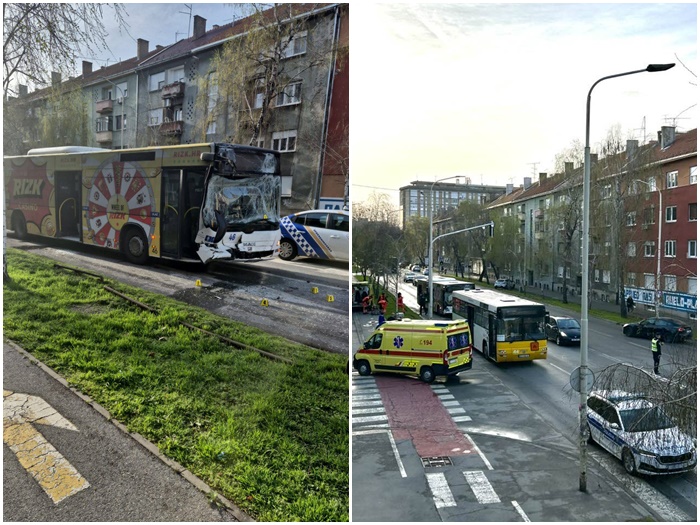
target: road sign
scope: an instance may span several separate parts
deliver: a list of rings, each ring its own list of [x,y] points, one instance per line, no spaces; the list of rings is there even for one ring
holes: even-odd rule
[[[570,377],[570,385],[575,392],[580,392],[580,371],[581,367],[577,367],[571,372]],[[592,386],[594,382],[595,378],[593,373],[590,369],[586,368],[585,383],[586,392],[590,392]]]
[[[34,478],[55,504],[76,493],[90,486],[86,479],[34,428],[34,424],[53,426],[77,432],[77,428],[42,399],[35,396],[3,390],[3,441],[16,455],[19,462]]]

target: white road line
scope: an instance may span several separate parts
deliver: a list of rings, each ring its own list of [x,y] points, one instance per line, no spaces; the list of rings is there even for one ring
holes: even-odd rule
[[[392,434],[390,430],[386,429],[373,429],[370,430],[353,431],[352,435],[355,436],[365,435],[384,434],[388,436],[400,473],[403,478],[407,478],[407,474],[404,467],[402,462],[394,439]]]
[[[357,408],[353,406],[352,410],[352,414],[353,416],[361,414],[373,414],[382,413],[385,411],[384,407],[361,408]]]
[[[444,473],[426,473],[426,477],[430,488],[433,494],[433,498],[436,508],[455,507],[456,503],[453,496],[446,479]]]
[[[452,419],[456,422],[465,422],[472,421],[472,418],[469,416],[464,415],[466,416],[454,416]]]
[[[599,353],[599,354],[611,360],[612,361],[619,363],[622,363],[623,361],[607,354],[599,351],[596,352]]]
[[[520,506],[516,501],[511,501],[512,504],[523,519],[526,522],[530,522],[530,520]]]
[[[442,395],[438,395],[438,398],[442,400],[450,400],[455,399],[454,395],[450,394],[440,394]]]
[[[383,403],[381,399],[376,399],[378,400],[369,400],[357,401],[353,401],[352,406],[353,408],[358,407],[379,406],[383,405]]]
[[[460,406],[460,402],[456,400],[443,400],[442,402],[443,406],[447,407],[452,406]]]
[[[568,372],[550,362],[549,364],[553,367],[565,374],[568,375],[570,375],[570,372]]]
[[[457,414],[462,414],[466,413],[465,409],[463,408],[458,408],[447,408],[447,412],[452,415]]]
[[[463,473],[468,483],[478,502],[482,504],[495,503],[499,503],[500,499],[489,482],[483,471],[465,471]]]
[[[466,432],[464,435],[470,442],[474,448],[474,449],[482,459],[489,470],[494,470],[491,464],[472,439]]]
[[[352,402],[364,400],[378,399],[382,398],[380,394],[371,394],[367,395],[353,395],[352,398]]]
[[[378,391],[378,387],[373,383],[366,383],[364,384],[353,384],[352,386],[353,390],[360,390],[364,391],[369,390],[373,390]]]
[[[352,418],[352,424],[355,425],[355,424],[368,423],[383,421],[387,421],[388,419],[386,415],[380,415],[376,416],[368,416],[356,418]]]

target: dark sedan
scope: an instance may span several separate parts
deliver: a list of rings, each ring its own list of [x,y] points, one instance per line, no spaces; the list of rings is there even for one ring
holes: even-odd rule
[[[657,318],[653,317],[634,323],[628,323],[623,326],[623,334],[629,337],[638,337],[648,339],[652,339],[655,334],[659,333],[664,342],[679,343],[688,340],[692,337],[692,328],[675,319],[661,317]]]
[[[554,340],[557,345],[576,344],[580,344],[581,331],[579,322],[575,319],[570,317],[549,316],[546,325],[546,335],[548,340]]]

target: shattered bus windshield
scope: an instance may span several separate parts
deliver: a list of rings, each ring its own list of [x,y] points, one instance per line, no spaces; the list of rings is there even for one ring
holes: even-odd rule
[[[262,223],[266,223],[276,228],[279,224],[279,189],[280,182],[279,177],[272,175],[265,175],[260,177],[240,178],[233,179],[214,174],[209,181],[204,209],[205,221],[210,224],[215,221],[215,212],[219,212],[226,219],[227,229]]]

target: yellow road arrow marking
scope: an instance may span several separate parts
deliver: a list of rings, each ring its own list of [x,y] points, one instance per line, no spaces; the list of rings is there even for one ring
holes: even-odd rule
[[[72,423],[62,416],[45,401],[39,397],[3,390],[3,440],[16,455],[19,462],[35,479],[55,504],[72,495],[90,486],[87,481],[34,427],[32,423],[54,426],[78,432]]]

